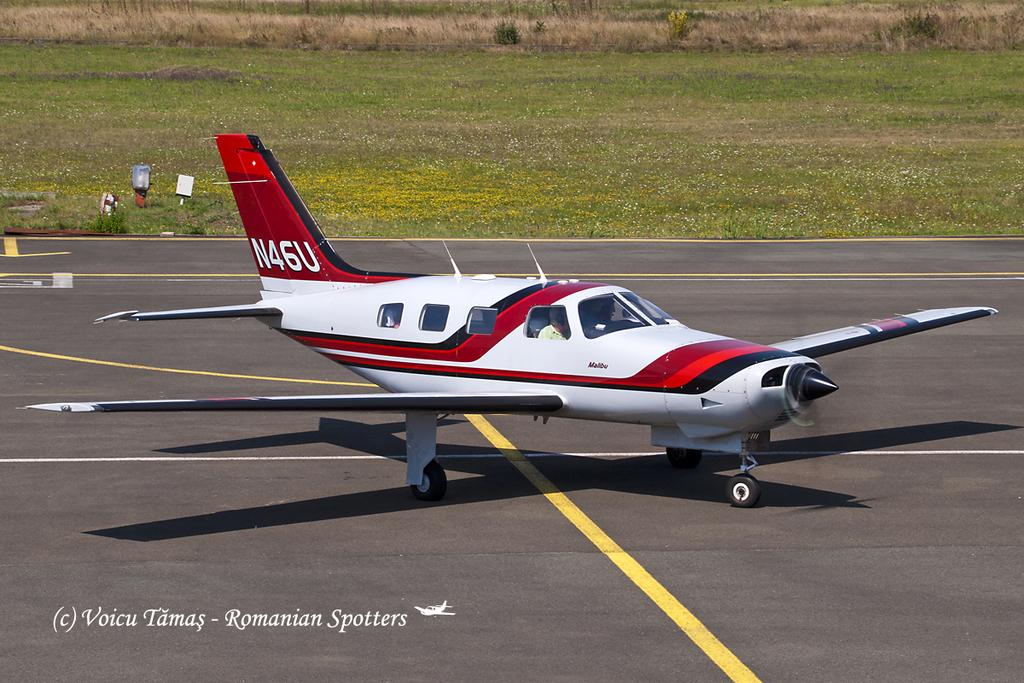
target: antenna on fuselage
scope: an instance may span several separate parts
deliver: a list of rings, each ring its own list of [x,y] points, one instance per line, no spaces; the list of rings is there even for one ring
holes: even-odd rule
[[[448,255],[454,271],[454,277],[458,279],[462,278],[462,274],[455,261],[447,245],[443,240],[442,243]]]
[[[539,274],[539,278],[541,282],[546,283],[548,280],[539,263],[535,255],[531,245],[527,242],[527,246],[534,261],[536,267]]]

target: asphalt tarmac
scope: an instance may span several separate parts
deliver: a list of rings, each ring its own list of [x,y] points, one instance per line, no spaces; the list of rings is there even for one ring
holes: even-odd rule
[[[153,310],[255,301],[258,283],[242,240],[17,240],[18,258],[0,258],[0,599],[0,671],[7,680],[97,679],[652,680],[723,680],[726,674],[460,415],[448,417],[438,435],[450,486],[442,504],[418,503],[404,485],[401,416],[366,414],[57,414],[15,409],[36,402],[366,391],[372,389],[221,376],[227,374],[356,382],[361,380],[249,319],[91,325],[96,316],[127,309]],[[546,271],[625,284],[692,326],[764,343],[922,308],[979,305],[998,307],[1000,315],[823,358],[824,369],[842,388],[819,404],[812,426],[777,429],[772,454],[761,458],[762,504],[752,510],[732,509],[723,498],[736,458],[709,454],[696,472],[672,470],[640,427],[502,416],[488,417],[568,497],[699,619],[745,665],[763,680],[1021,680],[1024,602],[1024,461],[1021,342],[1024,325],[1024,240],[787,243],[544,242],[533,245]],[[450,272],[440,242],[334,241],[348,260],[373,269]],[[533,264],[523,243],[457,241],[449,245],[463,272],[530,273]],[[246,614],[322,614],[323,626],[241,626]],[[331,627],[336,617],[370,613],[369,625]],[[445,601],[455,616],[423,616],[415,609]],[[73,273],[73,288],[49,287],[54,272]],[[212,374],[181,374],[151,368],[198,370]]]

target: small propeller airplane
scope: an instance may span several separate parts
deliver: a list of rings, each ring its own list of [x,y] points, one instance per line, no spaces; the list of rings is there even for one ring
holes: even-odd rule
[[[549,280],[538,265],[538,277],[463,276],[453,260],[454,276],[438,276],[366,271],[350,265],[333,249],[271,151],[255,135],[225,134],[215,138],[261,280],[261,300],[251,304],[152,312],[124,311],[97,320],[152,321],[252,317],[384,388],[389,393],[196,399],[48,403],[28,407],[65,412],[287,410],[405,413],[407,453],[406,480],[415,498],[439,501],[447,490],[446,474],[435,458],[438,416],[456,412],[521,414],[649,425],[653,445],[664,447],[672,467],[695,469],[705,449],[739,455],[739,473],[728,481],[727,498],[736,507],[753,507],[761,491],[751,472],[757,464],[754,454],[768,445],[771,431],[838,389],[816,360],[823,356],[998,313],[990,307],[968,307],[925,310],[763,345],[688,328],[651,302],[622,287],[570,279]]]
[[[448,611],[449,607],[446,599],[442,604],[423,607],[413,606],[424,616],[454,616],[455,612]]]

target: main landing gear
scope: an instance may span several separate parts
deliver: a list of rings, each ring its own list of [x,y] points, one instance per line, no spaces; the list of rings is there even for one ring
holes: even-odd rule
[[[447,480],[445,472],[436,459],[436,436],[438,414],[430,412],[411,412],[406,414],[406,444],[407,466],[406,482],[415,498],[425,501],[440,501],[447,491]]]
[[[702,451],[697,449],[667,448],[666,453],[668,460],[672,467],[680,469],[695,469],[699,464],[702,458]]]

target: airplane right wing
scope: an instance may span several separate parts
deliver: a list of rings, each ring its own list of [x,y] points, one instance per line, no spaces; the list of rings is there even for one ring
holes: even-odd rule
[[[187,399],[83,402],[66,402],[30,405],[25,408],[62,412],[106,412],[284,410],[393,412],[398,413],[420,411],[442,413],[482,412],[489,413],[522,413],[533,414],[557,411],[564,405],[562,399],[556,394],[483,393],[478,394],[412,393],[376,393],[372,394],[356,394]]]
[[[884,320],[874,320],[869,322],[795,338],[771,345],[777,348],[815,358],[907,335],[996,314],[996,309],[984,307],[955,308],[923,310],[912,314],[895,316]]]

